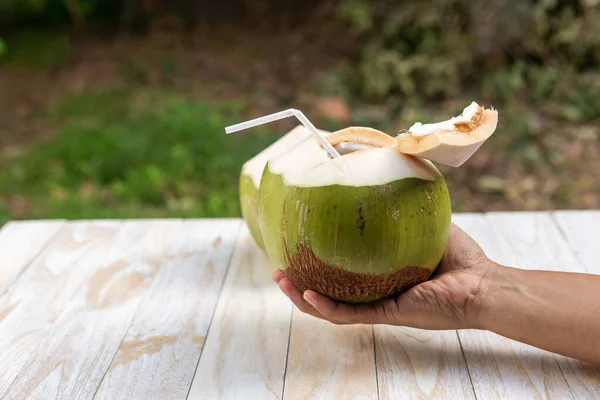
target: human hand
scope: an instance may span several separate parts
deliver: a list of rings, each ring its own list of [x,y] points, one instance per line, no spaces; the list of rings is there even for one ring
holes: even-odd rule
[[[349,304],[336,302],[321,294],[308,290],[302,294],[286,276],[283,271],[275,271],[273,278],[280,288],[301,311],[336,324],[383,324],[407,326],[425,329],[449,329],[480,328],[479,317],[484,299],[487,295],[491,276],[499,272],[501,267],[487,258],[479,246],[463,230],[452,224],[449,241],[445,254],[438,267],[430,279],[410,289],[397,297],[364,304]]]

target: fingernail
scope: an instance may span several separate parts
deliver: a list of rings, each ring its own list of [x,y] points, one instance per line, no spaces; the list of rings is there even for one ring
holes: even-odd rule
[[[314,307],[315,299],[310,295],[312,294],[308,292],[304,292],[303,297],[308,303]]]

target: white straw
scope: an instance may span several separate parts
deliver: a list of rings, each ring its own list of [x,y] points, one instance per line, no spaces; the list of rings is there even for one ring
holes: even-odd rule
[[[341,157],[340,155],[300,110],[290,109],[268,115],[226,127],[225,130],[227,134],[247,129],[282,119],[294,116],[308,129],[323,146],[333,158]]]

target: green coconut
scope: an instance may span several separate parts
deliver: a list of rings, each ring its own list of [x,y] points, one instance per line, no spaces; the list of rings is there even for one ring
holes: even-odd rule
[[[304,126],[300,125],[295,128],[266,148],[244,164],[240,175],[239,188],[240,200],[242,215],[247,225],[251,235],[258,246],[264,251],[265,249],[261,232],[258,223],[258,196],[261,178],[265,166],[268,160],[289,149],[300,143],[312,135]],[[327,136],[328,132],[323,131],[321,133]]]
[[[258,222],[265,249],[269,257],[284,270],[287,277],[302,291],[309,289],[319,292],[335,300],[349,302],[365,302],[396,295],[427,279],[439,264],[447,245],[451,221],[451,207],[449,193],[443,176],[430,161],[403,154],[397,150],[397,141],[384,133],[368,128],[350,128],[328,135],[327,139],[343,156],[332,159],[313,137],[307,137],[293,147],[269,159],[263,174],[258,194],[259,204]]]

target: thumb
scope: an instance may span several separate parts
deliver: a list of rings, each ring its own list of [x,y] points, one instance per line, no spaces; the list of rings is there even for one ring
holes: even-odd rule
[[[410,289],[396,299],[395,315],[393,319],[396,325],[404,326],[422,329],[434,330],[459,329],[460,322],[457,317],[457,305],[451,301],[450,294],[441,292],[435,288],[437,282],[433,281],[427,281]]]

